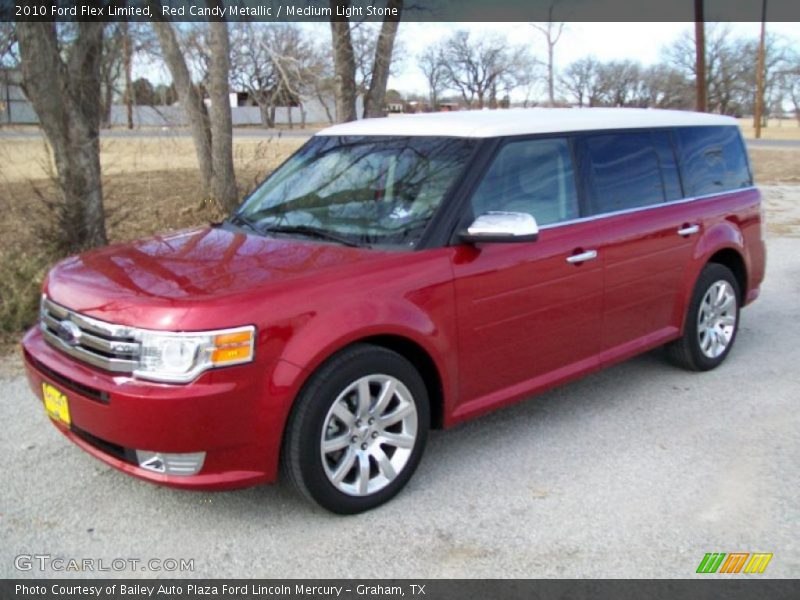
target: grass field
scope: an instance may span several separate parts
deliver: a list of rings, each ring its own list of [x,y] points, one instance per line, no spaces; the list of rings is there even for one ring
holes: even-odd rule
[[[762,127],[761,132],[761,138],[769,140],[800,140],[800,124],[797,119],[770,119],[767,124],[767,127]],[[750,139],[755,139],[755,130],[752,117],[744,119],[738,119],[740,127],[745,138]]]
[[[188,137],[122,137],[102,139],[101,154],[108,235],[111,242],[127,241],[160,232],[194,226],[218,219],[223,216],[219,208],[203,199],[193,145]],[[40,281],[50,264],[56,259],[49,247],[46,231],[52,217],[44,200],[57,197],[53,176],[54,170],[48,149],[42,138],[0,138],[0,302],[0,346],[18,338],[19,332],[35,318]],[[303,142],[302,138],[265,138],[246,137],[235,139],[234,156],[238,184],[241,195],[247,193]],[[757,182],[761,184],[800,184],[800,148],[757,148],[750,151]],[[783,122],[780,135],[791,131],[800,138],[800,129]],[[763,131],[773,133],[778,127],[770,127]]]

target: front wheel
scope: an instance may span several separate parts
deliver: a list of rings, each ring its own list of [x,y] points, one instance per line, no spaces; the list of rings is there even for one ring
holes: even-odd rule
[[[327,509],[340,514],[353,514],[374,508],[392,498],[410,479],[423,453],[429,426],[429,409],[427,391],[421,376],[410,362],[400,355],[381,347],[361,344],[347,349],[330,359],[310,379],[299,396],[287,429],[283,453],[284,470],[301,493]]]
[[[709,263],[701,272],[697,280],[684,325],[684,335],[679,339],[667,345],[667,353],[672,362],[688,370],[703,371],[713,369],[723,362],[734,344],[739,324],[739,305],[740,291],[738,283],[731,270],[721,264]]]

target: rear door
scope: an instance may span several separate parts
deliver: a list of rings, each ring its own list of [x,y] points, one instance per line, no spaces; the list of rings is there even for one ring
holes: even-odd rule
[[[507,141],[498,151],[488,171],[472,197],[463,223],[467,224],[476,216],[493,210],[531,213],[542,228],[537,242],[489,243],[459,247],[453,263],[459,334],[460,394],[463,404],[457,412],[465,416],[558,380],[568,374],[595,364],[599,347],[602,316],[602,262],[596,256],[574,259],[598,243],[597,234],[587,223],[573,223],[580,215],[570,140],[566,138]]]
[[[604,261],[604,311],[601,344],[609,359],[635,353],[644,346],[651,345],[676,333],[676,316],[681,292],[694,241],[698,238],[699,225],[687,220],[685,204],[672,202],[682,198],[681,185],[669,130],[656,130],[596,134],[584,136],[581,149],[587,185],[587,212],[602,235],[599,251]]]

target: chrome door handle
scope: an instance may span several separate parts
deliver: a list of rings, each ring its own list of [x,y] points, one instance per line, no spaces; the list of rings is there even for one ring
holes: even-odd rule
[[[700,230],[699,225],[695,224],[696,225],[691,225],[680,228],[677,233],[682,236],[686,236],[694,234]]]
[[[597,256],[597,250],[589,250],[576,255],[572,255],[566,258],[567,263],[573,264],[580,263],[591,260],[595,259]]]

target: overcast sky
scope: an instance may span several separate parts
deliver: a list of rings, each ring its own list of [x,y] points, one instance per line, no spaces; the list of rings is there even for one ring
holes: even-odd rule
[[[636,22],[614,23],[574,23],[566,23],[564,32],[555,50],[556,69],[564,68],[572,62],[590,54],[601,60],[632,59],[647,65],[659,61],[661,48],[670,43],[686,31],[693,31],[694,23],[646,23]],[[477,35],[484,33],[496,33],[514,43],[530,44],[535,56],[542,60],[546,59],[546,46],[543,35],[527,23],[401,23],[399,37],[403,42],[407,57],[402,63],[398,75],[390,78],[389,87],[405,93],[413,92],[427,94],[427,84],[417,65],[413,56],[457,30],[466,29]],[[784,36],[800,51],[800,23],[767,23],[767,30]],[[744,37],[758,37],[761,23],[730,23],[733,34]]]

